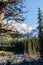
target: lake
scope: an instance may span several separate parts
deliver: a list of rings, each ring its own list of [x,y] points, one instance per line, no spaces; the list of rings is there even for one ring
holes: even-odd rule
[[[27,61],[25,59],[22,63],[10,64],[13,65],[43,65],[43,60],[38,60],[34,61],[36,60],[31,61]]]

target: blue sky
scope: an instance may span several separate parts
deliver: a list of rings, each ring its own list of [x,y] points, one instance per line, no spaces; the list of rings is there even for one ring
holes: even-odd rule
[[[38,8],[40,7],[40,8],[43,12],[43,0],[26,0],[27,9],[30,11],[27,13],[26,14],[26,19],[25,23],[29,26],[36,26],[37,22],[37,20],[38,14],[37,16],[38,12]]]

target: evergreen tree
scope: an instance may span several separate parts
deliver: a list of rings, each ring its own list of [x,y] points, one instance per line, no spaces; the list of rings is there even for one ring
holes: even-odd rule
[[[23,6],[23,1],[21,0],[1,0],[0,3],[0,11],[1,15],[5,10],[5,18],[11,19],[10,18],[11,16],[14,17],[14,20],[19,21],[23,21],[24,19],[25,18],[21,16],[24,16],[21,14],[25,13],[23,11],[24,4]],[[2,20],[4,17],[2,18],[1,16]],[[22,17],[22,18],[21,19],[21,17]]]
[[[39,39],[40,49],[39,48],[40,52],[40,55],[43,59],[43,24],[42,13],[39,7],[38,9],[38,25],[39,23],[38,29],[39,33],[38,34]]]
[[[6,30],[4,27],[5,27],[8,25],[8,21],[11,20],[15,20],[17,22],[21,22],[25,20],[24,15],[23,17],[24,10],[23,12],[24,5],[22,0],[0,0],[0,34],[4,32],[5,34],[7,30],[9,32],[6,27]],[[4,18],[6,20],[7,18],[7,22],[6,25],[4,25],[3,20]],[[11,29],[10,33],[12,31]],[[3,28],[3,29],[2,30],[2,28]],[[17,31],[16,30],[16,32],[17,32]],[[13,31],[13,33],[14,33],[14,32]],[[12,34],[11,33],[11,35],[12,35]]]

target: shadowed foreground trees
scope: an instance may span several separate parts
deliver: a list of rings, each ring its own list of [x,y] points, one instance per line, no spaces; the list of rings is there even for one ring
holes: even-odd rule
[[[0,40],[0,50],[7,51],[11,51],[15,53],[20,53],[18,54],[23,53],[27,53],[30,57],[34,58],[32,57],[36,57],[34,56],[37,55],[39,56],[39,51],[38,38],[34,37],[29,39],[28,38],[23,40],[18,40],[14,38],[13,39],[9,39],[5,37],[1,37]]]
[[[1,39],[0,37],[0,50],[7,51],[11,51],[15,53],[24,53],[25,47],[25,45],[24,40],[20,40],[14,39],[14,38],[9,40],[5,39],[4,38],[3,36]]]

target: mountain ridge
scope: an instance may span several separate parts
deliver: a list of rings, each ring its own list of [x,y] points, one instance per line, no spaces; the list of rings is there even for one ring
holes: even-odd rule
[[[33,35],[34,37],[34,32],[36,32],[36,27],[30,27],[26,24],[22,22],[17,22],[13,20],[10,20],[7,22],[7,26],[6,26],[8,30],[12,30],[11,29],[16,32],[20,32],[18,33],[25,35],[23,36],[27,35],[28,37],[28,35],[32,36]],[[7,21],[4,21],[4,24],[6,24],[5,22]]]

